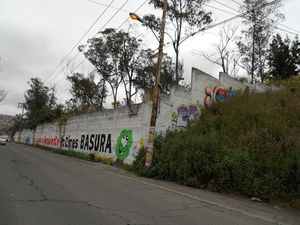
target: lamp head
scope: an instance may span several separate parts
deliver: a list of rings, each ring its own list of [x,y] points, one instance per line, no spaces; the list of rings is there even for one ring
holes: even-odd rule
[[[136,20],[142,23],[143,23],[143,20],[135,13],[129,13],[130,17],[132,20]]]

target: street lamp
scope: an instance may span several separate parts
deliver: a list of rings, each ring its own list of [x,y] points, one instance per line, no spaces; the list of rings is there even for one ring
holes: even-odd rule
[[[163,11],[162,18],[160,26],[160,40],[156,37],[159,41],[159,49],[157,62],[156,75],[154,84],[151,95],[152,104],[152,108],[150,124],[147,147],[146,157],[145,164],[146,167],[150,167],[152,164],[153,150],[153,146],[156,134],[156,124],[158,107],[159,95],[159,87],[161,67],[162,63],[163,51],[164,41],[165,23],[167,7],[167,0],[164,0],[163,5]],[[134,13],[130,13],[130,17],[134,20],[138,20],[138,21],[143,23],[143,21],[139,16]],[[154,34],[155,34],[152,29],[151,29]]]
[[[134,20],[136,20],[144,24],[145,24],[143,19],[139,17],[136,13],[132,13],[130,12],[129,14],[131,19]],[[148,28],[151,30],[155,37],[158,41],[159,42],[160,41],[156,34],[151,27]]]
[[[144,21],[135,13],[130,12],[129,14],[131,19],[133,20],[137,20],[142,23],[144,23]]]

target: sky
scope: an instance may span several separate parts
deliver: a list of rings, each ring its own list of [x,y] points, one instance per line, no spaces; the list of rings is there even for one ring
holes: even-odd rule
[[[156,49],[158,45],[157,41],[150,31],[137,22],[129,19],[128,12],[136,11],[141,16],[152,12],[160,16],[161,12],[155,11],[141,0],[27,0],[0,0],[0,88],[7,90],[8,95],[0,104],[0,114],[14,115],[22,112],[17,104],[25,101],[24,94],[29,87],[27,82],[33,77],[40,77],[46,86],[55,86],[58,101],[63,103],[71,96],[69,92],[70,84],[65,78],[70,72],[69,68],[85,74],[93,71],[93,67],[85,60],[83,55],[78,53],[76,46],[83,44],[90,38],[97,36],[98,31],[105,28],[111,27],[125,30],[136,36],[142,37],[144,47]],[[184,76],[186,84],[190,83],[191,67],[195,67],[213,75],[217,76],[221,68],[205,60],[194,52],[206,52],[210,54],[214,52],[214,45],[219,41],[219,26],[199,34],[183,43],[180,49],[180,57],[184,64]],[[300,0],[283,0],[283,5],[281,10],[285,15],[285,19],[278,27],[282,29],[275,31],[288,36],[293,39],[296,33],[300,33],[300,17],[299,13],[300,5]],[[213,24],[227,19],[238,13],[232,9],[238,10],[239,6],[236,2],[242,3],[242,0],[222,0],[217,1],[211,0],[203,7],[208,11],[212,12]],[[166,46],[164,51],[174,57],[174,53],[171,46]],[[240,25],[240,19],[236,19],[230,23]],[[105,5],[109,5],[113,1],[108,9]]]

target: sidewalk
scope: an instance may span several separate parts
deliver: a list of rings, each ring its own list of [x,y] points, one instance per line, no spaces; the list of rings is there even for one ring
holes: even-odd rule
[[[96,163],[75,159],[78,163],[101,171],[113,175],[121,177],[125,179],[139,183],[166,191],[170,192],[175,193],[182,196],[203,202],[228,210],[255,218],[263,220],[267,222],[273,223],[281,225],[289,225],[287,224],[300,225],[300,210],[283,208],[279,206],[261,202],[254,202],[249,199],[235,196],[231,196],[228,194],[223,194],[189,187],[172,182],[157,180],[138,176],[131,172],[112,166],[99,163]]]

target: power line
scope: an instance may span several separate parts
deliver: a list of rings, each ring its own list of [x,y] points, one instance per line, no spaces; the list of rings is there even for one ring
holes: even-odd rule
[[[283,31],[291,34],[299,36],[300,34],[298,33],[293,32],[280,28],[276,26],[275,25],[275,29]]]
[[[218,1],[219,0],[212,0],[212,1],[217,3],[225,7],[237,12],[238,11],[234,8],[223,3]]]
[[[149,0],[145,0],[134,12],[135,13],[143,7],[148,1]],[[117,30],[121,28],[128,20],[130,18],[127,18],[117,29]]]
[[[196,33],[193,33],[195,34],[191,36],[193,36],[199,33],[200,32],[206,31],[207,30],[213,28],[222,24],[224,24],[239,17],[243,17],[246,13],[241,13],[239,14],[234,16],[230,18],[220,22],[212,25],[208,25],[208,26],[203,28],[203,29]],[[274,0],[272,1],[267,3],[261,6],[257,7],[257,9],[259,9],[265,7],[269,5],[271,5],[279,1],[280,0]],[[181,42],[181,43],[186,40],[187,39],[183,39]]]
[[[127,0],[120,8],[119,7],[117,12],[116,10],[116,13],[112,16],[111,17],[107,22],[107,23],[103,25],[100,29],[100,31],[95,34],[92,38],[96,37],[96,36],[101,30],[105,28],[105,27],[118,12],[122,10],[122,8],[126,5],[129,0]],[[142,8],[147,2],[149,0],[145,0],[134,12],[136,12]],[[117,30],[121,28],[128,20],[128,18],[126,18],[123,23],[118,26],[117,29]],[[86,59],[85,57],[75,68],[74,70],[76,70]],[[74,60],[78,55],[80,52],[78,51],[76,55],[70,60],[70,62],[74,61]],[[57,86],[64,80],[64,76],[63,79],[59,80],[60,81],[56,83],[56,87]],[[63,67],[59,73],[59,74],[63,71]],[[84,48],[88,45],[86,44],[85,43]],[[52,78],[51,82],[53,80]]]
[[[243,6],[241,3],[235,0],[230,0],[233,2],[239,5],[239,6]]]
[[[113,3],[116,0],[112,0],[110,3],[105,9],[96,19],[88,29],[82,36],[79,40],[72,48],[67,54],[57,65],[54,69],[48,76],[45,80],[44,82],[45,82],[49,79],[58,68],[65,60],[77,46],[83,39],[94,26],[104,14],[109,8]]]
[[[111,8],[112,9],[119,9],[119,8],[107,5],[108,4],[104,4],[97,1],[89,0],[83,0],[85,1],[99,5]],[[129,11],[123,9],[119,10],[123,12],[129,13]]]
[[[288,26],[284,25],[280,23],[279,25],[286,28],[294,31],[298,33],[300,33],[300,31],[299,31]]]
[[[281,23],[277,23],[280,24],[278,25],[288,29],[293,31],[294,32],[287,31],[289,30],[282,29],[280,30],[285,31],[292,34],[297,34],[295,33],[296,31],[299,35],[300,31],[297,30],[285,25]],[[239,12],[239,11],[225,4],[220,2],[217,0],[211,0],[218,3],[219,4],[223,5],[223,6],[231,9],[237,12]],[[242,7],[245,7],[242,4],[234,0],[230,0],[234,2]],[[270,2],[270,4],[277,2],[279,0],[275,0],[277,1]],[[277,29],[279,29],[278,26]]]
[[[67,76],[65,77],[67,77],[71,74],[72,74],[73,71],[74,71],[81,65],[82,65],[85,60],[84,58],[77,66],[73,69],[74,70],[69,73],[65,75]],[[57,87],[65,78],[64,76],[63,78],[56,83],[55,87]]]
[[[126,0],[124,4],[119,8],[118,9],[108,20],[100,29],[100,31],[93,36],[93,38],[103,29],[104,29],[107,24],[116,16],[119,12],[129,1],[130,0]],[[52,78],[50,82],[52,81],[63,71],[64,67],[64,65],[57,75]],[[70,62],[74,61],[74,59],[80,54],[79,50],[75,55],[70,61]],[[83,47],[83,50],[87,45],[86,43]],[[79,43],[77,43],[76,48],[78,44]],[[116,0],[112,0],[114,1]]]
[[[219,8],[208,4],[206,3],[202,4],[204,5],[211,8],[224,12],[232,15],[237,15],[233,13]]]

